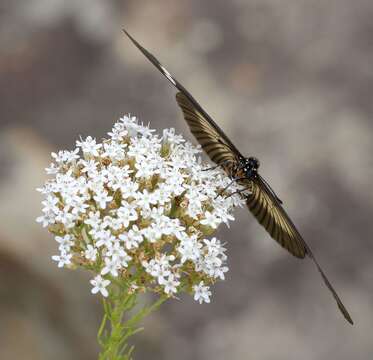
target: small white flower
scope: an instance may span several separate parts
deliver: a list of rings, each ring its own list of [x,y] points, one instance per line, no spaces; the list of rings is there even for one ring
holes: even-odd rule
[[[113,192],[121,188],[125,183],[126,182],[132,180],[130,179],[129,178],[131,173],[133,173],[133,172],[128,165],[121,167],[114,165],[110,164],[107,168],[106,170],[107,172],[107,176],[108,180],[107,185],[112,188]]]
[[[64,211],[59,211],[55,218],[55,221],[58,222],[62,223],[67,229],[70,229],[74,227],[75,225],[76,216],[71,213],[69,207],[66,207],[62,210]]]
[[[118,261],[118,258],[105,258],[105,265],[101,271],[101,274],[104,275],[110,273],[112,276],[117,277],[118,275],[118,270],[120,269],[120,265]]]
[[[215,208],[215,212],[218,218],[223,222],[229,227],[229,221],[233,221],[234,220],[234,216],[228,212],[227,212],[225,207],[216,206]]]
[[[214,237],[210,240],[208,239],[204,239],[204,242],[208,251],[209,254],[219,255],[222,256],[225,261],[226,256],[224,253],[226,250],[222,245],[220,241],[215,237]]]
[[[97,248],[99,248],[103,246],[107,247],[107,248],[111,246],[112,243],[116,241],[115,235],[114,237],[109,230],[100,229],[96,231],[94,230],[93,230],[89,233],[92,233],[93,238],[96,240],[95,244]]]
[[[91,226],[93,229],[97,229],[100,225],[102,222],[101,216],[99,211],[95,211],[97,212],[90,212],[87,219],[85,219],[84,223]]]
[[[151,125],[144,126],[142,123],[142,125],[138,130],[139,133],[144,137],[151,137],[153,132],[155,132],[155,130],[154,129],[150,129],[149,126]]]
[[[123,223],[121,219],[119,218],[114,218],[110,216],[105,216],[104,220],[103,221],[104,226],[115,231],[116,231],[120,230],[123,226]]]
[[[104,279],[101,275],[97,275],[93,280],[90,280],[90,282],[93,286],[93,288],[91,290],[92,294],[95,294],[99,292],[105,297],[109,296],[108,295],[108,292],[106,288],[110,283],[110,280]]]
[[[162,231],[159,231],[159,229],[153,226],[149,226],[149,227],[142,229],[142,233],[145,238],[151,243],[154,243],[162,237]]]
[[[185,141],[181,135],[176,135],[175,133],[175,129],[173,128],[169,128],[171,129],[167,129],[163,130],[163,141],[166,142],[173,144],[179,144],[184,142]]]
[[[166,230],[163,232],[167,235],[171,235],[172,234],[176,236],[176,238],[180,239],[184,236],[183,235],[185,229],[184,227],[180,225],[180,223],[179,219],[171,219],[169,222],[167,230]]]
[[[131,143],[128,149],[127,154],[128,156],[133,157],[136,161],[141,161],[141,159],[145,158],[148,153],[152,151],[152,143],[149,141],[143,138],[131,138]]]
[[[199,222],[203,225],[209,226],[214,229],[221,223],[221,220],[213,214],[208,211],[206,211],[204,215],[205,217],[206,218],[202,220]]]
[[[51,163],[49,167],[45,168],[46,173],[49,175],[53,175],[57,174],[60,169],[58,165],[57,167],[55,163]]]
[[[166,180],[165,187],[167,187],[168,191],[172,192],[177,196],[181,195],[185,190],[184,178],[181,174],[177,172],[171,177],[167,177]]]
[[[138,178],[148,178],[159,172],[160,171],[156,169],[157,165],[148,158],[141,160],[143,161],[139,160],[135,165],[135,166],[137,170],[135,177]]]
[[[102,156],[111,158],[111,159],[115,161],[119,161],[123,159],[125,155],[124,149],[125,145],[114,142],[109,142],[111,143],[104,143],[104,151],[102,155]]]
[[[79,155],[77,155],[79,151],[79,149],[75,149],[74,151],[69,151],[63,150],[65,151],[60,151],[56,154],[57,153],[53,153],[51,154],[55,161],[60,164],[65,163],[71,163],[75,161],[75,160],[79,158]]]
[[[160,259],[151,259],[149,262],[145,261],[142,262],[142,266],[145,268],[146,272],[150,274],[154,277],[157,278],[159,284],[163,285],[165,278],[170,276],[171,275],[171,266],[169,262],[170,261],[174,261],[176,257],[172,256],[162,255]]]
[[[84,154],[86,154],[94,156],[99,156],[99,154],[98,150],[102,148],[102,144],[96,144],[96,139],[95,139],[90,136],[88,136],[84,142],[81,138],[81,141],[76,141],[76,146],[81,148]]]
[[[225,280],[225,273],[229,271],[229,268],[226,266],[220,266],[215,268],[212,276],[215,278],[219,278],[221,280]]]
[[[154,201],[161,206],[163,206],[170,201],[172,197],[172,193],[170,190],[163,186],[163,183],[160,187],[153,192]]]
[[[126,179],[120,186],[121,194],[122,192],[122,197],[125,199],[127,199],[131,197],[135,197],[137,195],[137,191],[139,187],[140,186],[136,183],[128,179]]]
[[[40,216],[36,218],[36,222],[41,223],[43,227],[47,227],[49,225],[54,223],[55,221],[55,216],[53,214],[49,213],[46,214],[42,216]]]
[[[105,209],[107,205],[107,203],[113,200],[113,197],[108,195],[107,191],[106,190],[102,190],[104,191],[98,192],[94,197],[94,201],[95,199],[101,209]]]
[[[124,251],[123,252],[122,251],[118,257],[118,262],[121,266],[125,268],[128,267],[128,264],[132,259],[133,258]]]
[[[204,282],[202,280],[198,285],[194,285],[193,287],[194,293],[194,300],[199,302],[201,305],[204,301],[206,303],[210,303],[210,301],[211,291],[210,291],[208,286],[204,286]]]
[[[59,254],[61,255],[56,255],[52,256],[52,260],[58,262],[58,267],[61,268],[67,265],[71,264],[71,262],[72,254],[67,253],[63,251]]]
[[[59,199],[56,196],[52,195],[48,195],[46,200],[42,201],[42,205],[44,206],[42,210],[45,213],[52,213],[56,214],[60,211],[58,206],[56,205],[59,203]]]
[[[129,231],[126,237],[121,238],[121,236],[118,237],[123,240],[124,240],[126,248],[129,249],[137,248],[142,241],[143,241],[143,237],[140,229],[135,225],[133,225],[133,226]]]
[[[150,205],[155,204],[156,204],[156,200],[154,198],[153,194],[148,192],[147,190],[143,190],[143,192],[139,193],[136,194],[137,205],[143,209],[148,210],[150,209]]]
[[[90,174],[95,174],[97,170],[98,163],[94,160],[93,159],[87,160],[82,159],[80,162],[80,163],[83,167],[81,170],[82,172]]]
[[[136,117],[132,116],[129,114],[127,115],[125,115],[118,120],[121,122],[117,124],[122,125],[126,128],[135,124],[137,124],[137,120]]]
[[[170,274],[167,279],[164,279],[161,283],[161,285],[163,285],[165,293],[170,295],[176,293],[177,293],[177,288],[180,283],[177,279],[173,274]]]
[[[105,256],[110,257],[114,259],[117,259],[121,257],[126,255],[126,253],[119,241],[115,241],[117,242],[111,243],[108,247],[107,245],[107,250],[105,254]]]
[[[55,239],[60,245],[59,246],[59,250],[62,251],[68,252],[73,244],[74,244],[74,242],[71,235],[68,234],[62,237],[58,236],[56,236]]]
[[[87,248],[84,253],[85,258],[88,260],[92,261],[96,261],[97,255],[98,252],[96,248],[89,244],[88,243]]]
[[[184,236],[183,240],[181,241],[179,246],[177,249],[178,251],[181,255],[181,263],[183,263],[188,260],[195,262],[200,258],[202,245],[198,240],[196,236]]]
[[[72,214],[82,214],[86,212],[86,210],[89,206],[85,201],[87,200],[83,197],[78,197],[74,203],[72,205],[71,203],[72,211],[71,209]]]
[[[149,262],[145,261],[142,262],[142,265],[146,271],[148,273],[154,277],[158,277],[160,269],[160,265],[155,259],[151,259]]]
[[[108,134],[114,142],[115,141],[122,141],[125,136],[127,136],[128,132],[125,127],[123,123],[115,123],[113,127],[111,132],[108,133]]]
[[[124,201],[123,201],[121,206],[117,211],[118,220],[122,223],[124,227],[128,227],[130,222],[132,221],[136,221],[138,219],[138,215],[136,211],[131,205]]]

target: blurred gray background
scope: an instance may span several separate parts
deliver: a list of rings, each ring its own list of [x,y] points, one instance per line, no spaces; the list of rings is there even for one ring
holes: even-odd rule
[[[97,352],[95,337],[101,314],[98,298],[91,296],[87,273],[58,269],[50,259],[57,247],[51,236],[34,221],[41,211],[41,196],[34,190],[45,181],[44,171],[51,151],[72,148],[78,135],[103,137],[120,115],[130,112],[159,131],[166,127],[174,127],[195,143],[174,100],[175,90],[121,33],[123,25],[146,47],[187,87],[245,154],[258,156],[262,163],[261,171],[285,203],[286,208],[313,250],[357,323],[352,327],[343,319],[311,262],[294,259],[272,241],[246,210],[238,210],[230,230],[222,228],[217,235],[227,242],[230,270],[226,281],[216,284],[211,305],[199,305],[189,297],[168,302],[145,322],[145,330],[137,339],[136,359],[220,360],[231,359],[281,360],[351,359],[370,360],[373,355],[373,264],[372,260],[373,168],[373,2],[369,0],[236,0],[229,2],[220,0],[190,1],[168,0],[130,1],[110,0],[0,0],[0,359],[95,359]]]

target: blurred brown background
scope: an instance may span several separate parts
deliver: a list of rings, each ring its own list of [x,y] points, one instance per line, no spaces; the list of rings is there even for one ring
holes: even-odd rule
[[[124,25],[142,44],[157,55],[168,69],[185,85],[231,137],[244,154],[259,156],[262,163],[262,174],[269,180],[325,269],[356,322],[353,328],[343,319],[311,262],[294,259],[272,241],[247,211],[236,210],[237,221],[229,229],[221,229],[218,236],[228,243],[230,270],[227,281],[215,285],[212,305],[199,305],[188,297],[170,302],[145,322],[145,330],[137,340],[136,359],[220,360],[231,359],[284,360],[349,359],[370,360],[373,356],[373,264],[372,260],[373,166],[373,2],[369,0],[235,0],[230,2],[218,0],[192,1],[166,0],[133,1],[107,0],[0,0],[0,359],[95,359],[97,351],[95,336],[101,315],[98,299],[91,295],[87,274],[58,269],[50,259],[57,247],[51,236],[34,221],[41,209],[41,198],[35,190],[45,179],[44,168],[49,162],[49,152],[72,147],[79,134],[103,137],[120,115],[130,112],[159,131],[165,127],[174,127],[194,142],[174,101],[175,90],[121,33]]]

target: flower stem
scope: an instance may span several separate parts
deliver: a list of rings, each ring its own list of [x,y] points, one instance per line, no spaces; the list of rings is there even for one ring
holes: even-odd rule
[[[168,297],[163,295],[151,305],[144,305],[139,309],[133,313],[132,311],[137,304],[137,294],[129,293],[127,287],[119,286],[110,292],[109,297],[103,300],[104,315],[97,335],[98,341],[101,347],[101,351],[98,360],[128,360],[132,359],[132,353],[135,347],[128,345],[128,338],[143,330],[138,325],[141,320],[159,307]],[[131,317],[124,319],[131,310]]]

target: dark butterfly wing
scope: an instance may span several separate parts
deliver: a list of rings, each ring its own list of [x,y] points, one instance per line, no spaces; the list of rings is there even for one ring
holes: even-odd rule
[[[243,157],[235,146],[207,113],[192,96],[162,65],[158,60],[135,40],[127,31],[123,29],[124,32],[134,44],[157,69],[180,91],[176,96],[177,101],[183,112],[185,120],[186,120],[192,132],[210,157],[214,161],[220,166],[222,162],[235,161],[239,158]]]
[[[248,207],[251,212],[270,235],[276,241],[293,255],[299,258],[304,258],[306,254],[306,250],[303,239],[277,200],[275,201],[274,197],[264,182],[260,177],[251,181],[249,189],[250,193],[247,197],[246,202]]]
[[[307,255],[312,259],[322,277],[325,284],[332,294],[340,310],[348,322],[353,324],[352,319],[333,287],[320,266],[312,252],[279,202],[270,189],[260,176],[250,182],[250,193],[247,197],[247,205],[249,209],[259,222],[267,231],[273,239],[274,239],[282,246],[287,249],[290,253],[299,258],[303,258]]]
[[[226,142],[225,136],[222,138],[222,131],[218,128],[213,127],[210,121],[197,110],[194,105],[184,93],[178,92],[176,95],[177,102],[183,113],[185,119],[191,131],[204,150],[208,155],[212,161],[219,165],[221,165],[225,168],[231,164],[235,163],[240,155],[233,149],[230,144]]]

